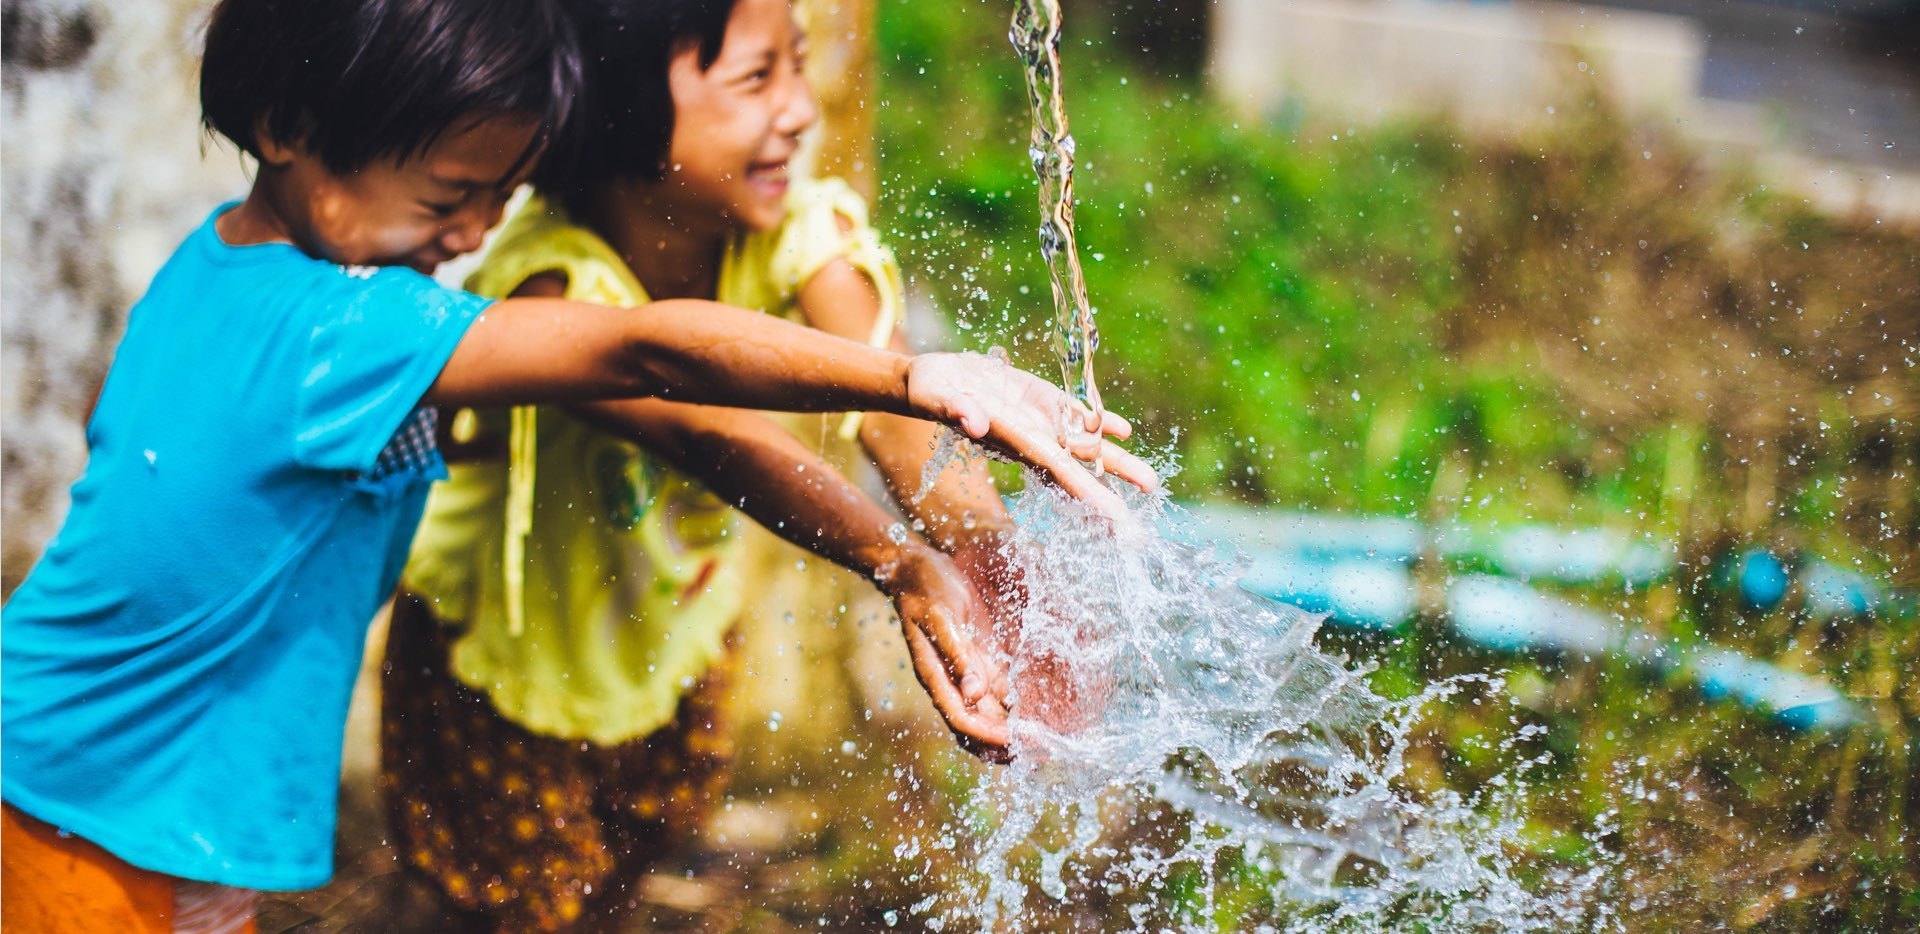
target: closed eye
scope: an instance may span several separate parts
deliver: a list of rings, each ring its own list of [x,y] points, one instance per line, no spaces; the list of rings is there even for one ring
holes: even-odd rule
[[[772,78],[777,66],[776,55],[771,49],[759,55],[752,60],[752,67],[750,71],[741,72],[736,80],[740,85],[755,88],[766,83]]]

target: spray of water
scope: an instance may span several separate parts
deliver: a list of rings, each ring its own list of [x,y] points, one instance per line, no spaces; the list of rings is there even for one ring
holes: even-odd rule
[[[1610,919],[1594,897],[1606,868],[1529,877],[1519,862],[1525,772],[1541,763],[1520,753],[1536,736],[1523,727],[1508,744],[1509,769],[1474,795],[1414,794],[1404,781],[1410,735],[1430,705],[1460,691],[1497,694],[1497,682],[1485,677],[1445,680],[1407,701],[1388,701],[1367,687],[1367,670],[1315,647],[1316,617],[1239,590],[1237,556],[1182,538],[1185,516],[1163,499],[1136,497],[1135,508],[1149,525],[1122,535],[1056,490],[1035,481],[1013,503],[1019,534],[1010,545],[1027,597],[1017,631],[1002,634],[1014,692],[1014,763],[993,773],[976,803],[998,820],[980,843],[978,888],[946,917],[962,928],[1029,929],[1038,911],[1057,915],[1092,897],[1130,903],[1125,913],[1136,930],[1215,930],[1207,918],[1221,881],[1263,888],[1275,907],[1261,930],[1390,930],[1412,925],[1424,931],[1603,929]],[[1175,909],[1166,889],[1176,875],[1184,881],[1187,915]]]
[[[1413,793],[1405,780],[1410,736],[1428,707],[1460,690],[1499,691],[1493,678],[1461,678],[1436,683],[1409,701],[1389,701],[1368,688],[1367,671],[1316,647],[1317,617],[1240,591],[1236,559],[1181,534],[1193,524],[1163,498],[1134,497],[1141,524],[1122,533],[1046,484],[1034,482],[1014,502],[1017,535],[1007,565],[1022,569],[1023,616],[997,638],[1014,685],[1014,761],[980,788],[977,812],[997,816],[979,845],[977,889],[959,903],[925,917],[932,925],[1014,930],[1112,924],[1115,916],[1075,917],[1089,900],[1123,905],[1119,915],[1136,930],[1214,930],[1215,899],[1225,889],[1259,888],[1270,908],[1260,931],[1382,930],[1461,931],[1607,928],[1612,920],[1594,897],[1607,869],[1526,875],[1518,861],[1527,770],[1541,764],[1518,750],[1535,736],[1524,728],[1504,747],[1511,767],[1473,795]],[[1075,142],[1069,132],[1060,76],[1061,13],[1057,0],[1018,0],[1009,35],[1024,67],[1033,120],[1029,155],[1040,186],[1040,239],[1055,306],[1055,347],[1067,391],[1099,410],[1092,358],[1099,342],[1072,227]],[[971,447],[948,432],[924,480]]]

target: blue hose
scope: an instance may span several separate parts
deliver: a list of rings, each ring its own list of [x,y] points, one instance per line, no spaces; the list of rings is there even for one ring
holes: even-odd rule
[[[1502,535],[1456,529],[1429,535],[1409,520],[1351,518],[1197,507],[1188,537],[1240,547],[1249,562],[1239,584],[1247,591],[1325,615],[1340,624],[1377,633],[1407,625],[1420,609],[1412,562],[1422,553],[1486,558],[1503,571],[1529,578],[1587,582],[1609,577],[1632,583],[1655,579],[1671,570],[1670,552],[1631,544],[1622,536],[1597,531],[1563,532],[1530,526]],[[1446,581],[1446,617],[1456,633],[1475,644],[1510,652],[1539,651],[1585,656],[1620,655],[1648,668],[1689,678],[1710,698],[1729,698],[1795,729],[1836,730],[1860,721],[1855,706],[1823,679],[1773,665],[1732,650],[1706,645],[1683,648],[1629,627],[1582,605],[1537,591],[1522,580],[1486,574],[1464,574]],[[1797,578],[1808,612],[1826,617],[1864,614],[1883,601],[1881,593],[1865,576],[1817,559],[1800,564]],[[1735,560],[1740,598],[1750,607],[1771,608],[1786,599],[1797,574],[1767,552],[1753,549]]]

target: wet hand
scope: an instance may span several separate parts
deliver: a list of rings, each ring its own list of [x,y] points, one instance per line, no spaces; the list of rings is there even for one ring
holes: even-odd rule
[[[1032,466],[1071,495],[1112,519],[1124,518],[1127,509],[1119,497],[1078,461],[1099,462],[1109,471],[1145,492],[1158,488],[1158,478],[1150,466],[1112,442],[1130,437],[1131,425],[1123,418],[1110,412],[1097,416],[1057,387],[994,357],[970,353],[956,354],[939,353],[916,356],[908,367],[907,388],[909,401],[917,414],[956,426],[982,445]]]
[[[983,603],[951,560],[922,545],[909,551],[880,583],[894,601],[912,658],[915,674],[964,749],[986,761],[1010,761],[1008,716],[1005,701],[1009,689],[1004,671],[970,635],[984,630],[988,619]]]

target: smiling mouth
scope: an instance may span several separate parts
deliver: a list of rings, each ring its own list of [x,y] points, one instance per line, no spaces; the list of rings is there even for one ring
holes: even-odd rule
[[[757,164],[749,167],[746,173],[747,180],[758,186],[770,188],[783,188],[789,183],[789,163],[783,160],[782,162]]]

